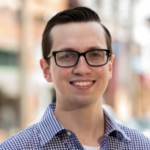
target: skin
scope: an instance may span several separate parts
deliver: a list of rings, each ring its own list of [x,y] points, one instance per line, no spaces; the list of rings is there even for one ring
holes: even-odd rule
[[[73,131],[76,135],[81,144],[95,147],[100,145],[103,136],[105,132],[105,124],[102,106],[102,96],[108,84],[108,82],[112,75],[112,65],[114,57],[115,56],[111,56],[108,63],[106,65],[99,67],[92,67],[87,64],[83,56],[81,56],[77,65],[73,67],[69,68],[65,68],[59,67],[55,64],[54,57],[51,57],[50,64],[47,64],[45,60],[43,59],[40,60],[40,64],[43,71],[44,76],[47,82],[53,82],[54,87],[56,91],[56,108],[54,114],[56,117],[64,127]],[[107,49],[104,30],[97,22],[80,22],[76,23],[69,23],[65,24],[57,25],[51,30],[51,36],[53,42],[51,52],[61,50],[68,49],[68,48],[79,52],[83,52],[87,51],[91,49]],[[93,83],[91,85],[83,86],[79,86],[72,84],[75,82],[84,82],[84,81]]]

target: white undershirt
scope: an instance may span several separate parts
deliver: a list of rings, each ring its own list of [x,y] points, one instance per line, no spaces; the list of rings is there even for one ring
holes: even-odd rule
[[[99,150],[100,147],[93,147],[82,145],[85,150]]]

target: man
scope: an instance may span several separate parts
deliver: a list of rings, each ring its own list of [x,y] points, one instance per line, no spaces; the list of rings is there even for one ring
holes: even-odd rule
[[[109,32],[101,22],[97,14],[89,8],[83,7],[78,7],[66,10],[59,13],[49,20],[44,31],[43,36],[42,43],[43,59],[40,60],[40,64],[43,71],[44,77],[48,82],[52,82],[56,91],[56,105],[54,104],[49,105],[43,117],[39,123],[35,124],[23,131],[5,141],[0,145],[0,149],[5,150],[21,149],[26,150],[44,150],[48,149],[55,150],[99,150],[97,149],[106,150],[149,150],[150,148],[150,142],[148,138],[134,130],[132,130],[122,125],[115,122],[102,107],[102,96],[108,84],[109,79],[112,77],[112,66],[114,58],[111,46],[111,36]]]

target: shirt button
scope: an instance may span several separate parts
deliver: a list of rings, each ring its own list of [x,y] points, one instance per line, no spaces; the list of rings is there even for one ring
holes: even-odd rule
[[[67,131],[67,135],[70,136],[71,136],[71,132]]]

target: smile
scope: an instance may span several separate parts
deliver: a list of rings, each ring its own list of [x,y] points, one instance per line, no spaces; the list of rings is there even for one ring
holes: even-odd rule
[[[91,81],[88,81],[84,82],[72,82],[73,85],[80,86],[88,86],[93,84],[93,82]]]

